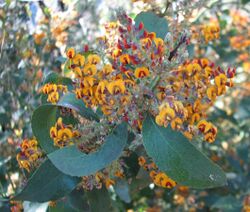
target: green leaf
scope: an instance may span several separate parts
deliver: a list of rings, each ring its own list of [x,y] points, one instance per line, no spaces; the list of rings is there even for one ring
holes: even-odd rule
[[[143,136],[143,143],[148,155],[152,158],[161,171],[164,171],[169,176],[175,180],[178,184],[189,186],[193,188],[210,188],[215,187],[222,186],[226,184],[226,179],[225,175],[219,166],[218,166],[211,161],[203,154],[190,142],[179,132],[173,131],[170,127],[166,128],[158,126],[152,117],[148,115],[146,119],[144,120],[142,132]]]
[[[49,154],[48,156],[52,163],[62,172],[71,176],[86,176],[94,173],[102,169],[108,165],[113,161],[119,158],[126,144],[128,135],[126,123],[122,123],[116,127],[113,131],[105,140],[105,143],[101,147],[99,151],[89,154],[81,153],[76,146],[71,146],[60,149],[54,152]]]
[[[45,152],[49,153],[54,151],[58,149],[58,148],[54,146],[53,140],[50,137],[50,128],[55,125],[56,122],[59,116],[59,106],[69,108],[74,110],[84,117],[91,120],[99,121],[99,119],[92,109],[88,108],[84,105],[83,101],[81,100],[76,99],[74,94],[72,93],[66,93],[60,100],[56,105],[49,104],[45,104],[39,107],[33,112],[32,119],[31,124],[32,122],[32,130],[34,135],[37,139],[40,145]]]
[[[43,105],[37,108],[33,113],[31,122],[32,126],[32,130],[34,135],[38,141],[40,146],[45,152],[49,153],[54,151],[59,148],[54,146],[54,143],[50,136],[50,128],[55,125],[56,122],[58,117],[57,112],[58,114],[58,108],[56,105],[52,105],[46,104],[48,105]]]
[[[70,206],[77,211],[89,211],[89,206],[88,204],[86,195],[83,189],[76,189],[72,191],[67,197],[69,203],[69,207]]]
[[[242,207],[241,201],[230,195],[226,196],[220,198],[212,205],[211,209],[216,209],[214,208],[221,209],[223,211],[234,212],[232,211],[238,212],[236,211],[241,211]]]
[[[9,202],[0,202],[0,211],[7,212],[11,212],[11,207]]]
[[[64,95],[57,104],[59,106],[60,106],[72,109],[76,111],[80,115],[83,117],[88,118],[86,119],[92,120],[99,121],[99,117],[98,116],[91,108],[87,108],[84,103],[81,99],[77,99],[74,93],[68,93]]]
[[[0,202],[8,202],[10,200],[5,198],[0,197]]]
[[[138,27],[141,21],[144,25],[145,29],[149,32],[155,32],[157,37],[164,39],[168,31],[168,23],[166,19],[158,17],[157,15],[152,12],[142,12],[138,14],[135,19],[135,25]]]
[[[241,0],[242,4],[244,5],[249,3],[250,1],[250,0]]]
[[[227,24],[227,20],[219,19],[220,28],[221,30],[226,28]]]
[[[54,167],[52,163],[48,160],[46,160],[34,173],[28,181],[26,185],[21,192],[14,197],[14,200],[25,200],[33,202],[44,202],[52,200],[56,200],[66,195],[72,191],[80,181],[79,178],[69,176],[64,174]]]
[[[49,206],[46,212],[79,212],[79,210],[76,210],[70,206],[69,202],[64,200],[64,199],[60,200],[57,201],[55,206]],[[85,211],[87,212],[87,210]]]
[[[116,193],[120,198],[122,200],[127,203],[130,203],[131,202],[131,198],[130,196],[128,182],[125,180],[117,180],[115,186],[114,184],[114,189]]]
[[[245,119],[249,119],[250,117],[250,96],[247,96],[241,100],[237,108],[236,107],[236,111],[234,115],[235,118],[240,121]]]
[[[58,56],[60,57],[57,57],[55,61],[57,62],[57,61],[61,63],[62,64],[66,62],[67,60],[68,59],[62,56]]]
[[[126,156],[128,157],[123,157],[122,160],[124,161],[125,165],[124,170],[125,174],[128,178],[133,177],[135,177],[137,174],[140,168],[140,165],[138,163],[138,155],[134,152],[133,152],[128,156],[130,157]]]
[[[45,78],[44,82],[42,83],[44,84],[48,83],[61,84],[69,86],[71,89],[72,87],[72,85],[73,83],[71,79],[66,77],[63,77],[58,74],[54,72],[50,72]]]
[[[152,179],[150,177],[148,172],[142,168],[141,167],[137,175],[137,176],[132,178],[132,182],[130,184],[130,191],[131,195],[134,194],[148,186],[151,182],[152,184]]]
[[[191,44],[187,46],[187,50],[189,55],[189,58],[193,58],[195,53],[194,48],[194,44]]]
[[[87,192],[87,196],[88,198],[91,211],[92,212],[110,212],[111,210],[111,202],[109,194],[106,188],[104,187],[101,189],[94,189],[91,191]]]

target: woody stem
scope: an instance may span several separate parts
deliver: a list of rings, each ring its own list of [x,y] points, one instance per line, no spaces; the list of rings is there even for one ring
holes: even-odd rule
[[[169,56],[168,59],[169,61],[173,60],[171,59],[176,56],[178,49],[183,43],[185,43],[187,38],[186,35],[183,35],[175,48],[171,51]]]

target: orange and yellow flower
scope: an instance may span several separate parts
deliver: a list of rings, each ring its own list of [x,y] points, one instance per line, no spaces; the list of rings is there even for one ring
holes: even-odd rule
[[[149,76],[150,74],[149,69],[145,67],[138,67],[137,69],[136,67],[134,74],[136,78],[144,78]]]
[[[73,59],[75,55],[75,51],[74,48],[69,48],[66,53],[68,59]]]
[[[25,169],[29,172],[30,172],[32,167],[34,167],[39,158],[43,157],[42,156],[42,153],[40,149],[38,147],[38,143],[36,139],[34,138],[32,139],[24,139],[21,144],[20,147],[21,147],[21,151],[17,154],[16,158],[20,167]]]
[[[118,94],[122,93],[121,94],[125,93],[126,89],[125,84],[123,80],[119,79],[120,80],[116,80],[111,82],[107,84],[107,88],[110,94],[114,95]]]
[[[63,124],[62,118],[60,116],[57,121],[55,125],[50,128],[50,136],[53,140],[54,141],[54,145],[61,148],[66,146],[69,145],[73,144],[73,139],[79,137],[80,135],[80,134],[77,130],[73,130],[72,126],[71,125],[67,125]]]

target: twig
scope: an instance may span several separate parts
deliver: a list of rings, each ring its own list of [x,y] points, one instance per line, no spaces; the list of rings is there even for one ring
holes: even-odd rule
[[[49,19],[50,18],[50,14],[47,12],[46,11],[46,6],[44,2],[40,0],[41,1],[38,1],[39,6],[41,9],[45,17]]]
[[[180,40],[176,47],[171,51],[169,56],[168,59],[170,62],[174,56],[176,56],[178,49],[183,43],[185,43],[187,38],[186,35],[183,35]]]
[[[167,13],[168,9],[171,4],[172,3],[167,0],[166,3],[166,7],[163,13],[160,14],[160,17],[163,17],[167,15]]]
[[[12,181],[11,177],[8,171],[6,173],[8,178],[10,182],[11,187],[12,187],[14,193],[16,190],[14,184]]]
[[[1,182],[0,183],[0,187],[1,191],[0,194],[4,199],[6,197],[5,194],[3,186]]]
[[[1,60],[3,49],[3,47],[5,39],[5,30],[3,30],[3,36],[1,44],[0,57]]]

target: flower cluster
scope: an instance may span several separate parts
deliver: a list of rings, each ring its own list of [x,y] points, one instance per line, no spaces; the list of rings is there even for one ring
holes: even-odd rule
[[[153,169],[150,173],[150,176],[153,180],[154,184],[161,187],[170,189],[176,186],[176,182],[174,181],[170,178],[164,173],[160,171],[154,171]]]
[[[226,92],[227,87],[232,87],[235,69],[229,68],[225,70],[220,67],[216,67],[214,63],[205,58],[199,59],[187,60],[187,52],[186,48],[189,43],[189,38],[187,34],[182,34],[178,39],[167,35],[165,39],[159,38],[155,32],[148,32],[142,23],[134,24],[132,19],[124,14],[118,14],[118,22],[111,22],[105,26],[106,36],[99,38],[101,53],[92,51],[76,52],[74,48],[69,48],[66,53],[67,57],[66,65],[73,75],[74,86],[74,92],[77,98],[82,100],[86,106],[94,110],[101,109],[103,116],[100,123],[116,124],[125,120],[136,134],[140,133],[144,116],[148,112],[154,115],[156,123],[160,126],[166,127],[170,125],[172,129],[180,131],[189,139],[200,133],[204,135],[204,140],[210,143],[214,141],[217,133],[217,128],[210,122],[206,121],[207,111],[214,103],[217,98]],[[83,177],[82,185],[85,189],[100,188],[104,184],[108,187],[115,184],[115,177],[125,177],[122,171],[111,174],[111,170],[105,169],[95,174]],[[177,183],[160,170],[154,163],[146,163],[145,157],[139,157],[139,163],[149,174],[155,184],[165,188],[173,188]],[[51,128],[50,134],[56,146],[63,147],[71,144],[74,137],[71,126],[63,125],[62,120],[58,119],[56,126]],[[219,28],[214,25],[201,28],[206,42],[219,38]],[[98,141],[93,144],[92,139],[87,139],[91,145],[80,144],[79,148],[89,153],[96,148]]]
[[[46,36],[47,35],[43,32],[39,33],[37,33],[32,36],[34,36],[34,40],[35,44],[40,45],[41,45],[41,44],[43,40]]]
[[[243,201],[243,211],[249,212],[250,210],[250,195],[248,195],[250,194],[246,195]]]
[[[114,121],[114,117],[118,115],[123,116],[126,112],[124,109],[131,101],[132,96],[130,91],[135,83],[133,78],[142,78],[147,76],[149,72],[147,68],[143,67],[139,67],[134,71],[134,75],[131,71],[125,73],[119,72],[113,68],[111,64],[107,64],[101,65],[101,61],[100,57],[96,54],[91,54],[87,56],[86,61],[84,56],[80,54],[75,54],[73,49],[69,49],[67,52],[67,56],[70,61],[70,67],[73,71],[77,81],[76,86],[75,92],[77,98],[82,99],[87,106],[93,108],[99,106],[104,114],[111,116],[110,120]],[[121,63],[126,63],[130,61],[129,56],[124,54],[121,58]]]
[[[41,158],[42,154],[41,150],[39,149],[37,140],[34,138],[32,139],[27,139],[23,140],[20,146],[21,147],[21,151],[18,153],[16,157],[19,165],[20,167],[26,169],[29,173],[31,169],[35,165],[39,158]]]
[[[217,134],[217,128],[210,122],[205,121],[207,120],[201,120],[197,125],[198,129],[204,134],[204,139],[209,142],[214,142],[216,134]]]
[[[114,169],[116,170],[113,174],[112,173],[113,177],[110,176],[110,172],[108,170],[104,169],[104,170],[98,172],[93,175],[85,176],[82,179],[82,180],[81,184],[83,188],[87,190],[91,190],[94,188],[100,189],[104,184],[107,189],[111,186],[115,185],[116,181],[116,179],[121,179],[125,177],[123,170],[119,169]]]
[[[38,45],[45,44],[45,48],[44,49],[48,51],[49,50],[50,50],[52,46],[54,49],[54,46],[60,47],[66,44],[68,40],[69,35],[66,29],[70,26],[76,25],[76,23],[75,19],[77,16],[77,12],[71,9],[70,10],[57,12],[49,11],[48,16],[42,16],[36,27],[36,31],[39,33],[33,33],[35,43]],[[55,40],[55,44],[51,45],[52,44],[50,40],[45,39],[46,35],[46,33],[50,34],[51,37]],[[44,32],[47,26],[48,30]]]
[[[141,155],[138,159],[138,162],[141,167],[143,167],[143,169],[150,172],[149,174],[155,185],[165,188],[171,189],[172,188],[176,186],[176,182],[170,178],[164,173],[158,170],[157,165],[156,167],[155,163],[147,163],[146,159],[142,156]]]
[[[202,33],[204,37],[206,43],[208,43],[208,42],[219,38],[220,34],[220,29],[218,25],[206,25],[202,27]]]
[[[127,121],[133,128],[141,129],[142,115],[145,110],[146,105],[144,106],[146,95],[151,95],[150,84],[155,77],[166,69],[167,65],[163,63],[165,57],[165,61],[169,56],[169,51],[161,38],[157,37],[155,32],[147,32],[141,22],[138,26],[133,25],[131,18],[125,15],[121,15],[119,22],[112,22],[106,26],[106,36],[99,39],[100,43],[109,59],[109,63],[104,63],[97,54],[89,54],[86,59],[83,54],[76,54],[72,48],[68,49],[67,54],[69,67],[74,73],[77,81],[75,91],[77,98],[83,99],[86,105],[93,108],[97,106],[101,109],[104,114],[108,116],[109,121],[117,122],[123,120]]]
[[[11,207],[10,208],[10,212],[13,212],[24,211],[23,205],[22,202],[18,201],[14,201],[12,200],[10,201]]]
[[[248,14],[235,10],[237,11],[232,11],[230,14],[233,20],[233,26],[237,29],[237,33],[230,37],[230,44],[232,48],[240,53],[238,57],[238,61],[243,63],[242,65],[244,70],[249,72],[250,70],[250,56],[249,52],[250,42],[250,19]]]
[[[219,24],[215,19],[214,21],[213,19],[209,21],[212,22],[208,25],[199,25],[191,27],[192,41],[193,42],[205,42],[206,44],[211,41],[213,41],[219,39],[220,35],[220,29]]]
[[[47,100],[47,101],[53,103],[51,104],[56,104],[59,100],[60,94],[59,96],[59,92],[63,92],[64,93],[68,92],[67,86],[59,84],[48,83],[46,84],[41,88],[41,92],[44,94],[48,95]]]
[[[55,125],[56,126],[51,127],[50,132],[50,136],[53,140],[54,141],[54,145],[61,148],[69,145],[73,144],[74,138],[76,138],[80,137],[80,133],[76,130],[74,130],[72,125],[68,125],[64,124],[62,119],[60,116],[57,121]]]
[[[205,131],[200,129],[200,125],[196,126],[198,122],[206,117],[206,112],[209,107],[212,106],[217,97],[225,93],[226,91],[226,87],[232,87],[233,83],[232,79],[235,74],[235,69],[228,69],[226,72],[219,67],[215,67],[214,64],[207,59],[203,58],[185,62],[183,65],[179,66],[177,70],[173,71],[172,75],[160,81],[159,83],[157,96],[160,103],[158,115],[156,117],[156,122],[158,125],[167,127],[170,122],[172,129],[182,131],[186,137],[190,139],[195,135],[198,127],[201,132],[205,134],[205,140],[210,142],[214,141],[217,131],[215,127],[210,123],[206,123],[207,127]],[[211,133],[210,128],[213,129]],[[213,137],[210,136],[212,132]],[[206,122],[202,122],[203,125]]]
[[[167,127],[168,122],[174,130],[180,130],[184,135],[190,139],[199,132],[203,133],[206,141],[211,142],[215,140],[217,129],[212,125],[212,131],[202,130],[196,124],[201,120],[206,118],[206,110],[212,105],[216,98],[226,92],[226,87],[233,86],[232,78],[235,76],[235,69],[229,69],[226,71],[219,67],[215,67],[214,63],[205,58],[186,61],[181,65],[174,63],[178,54],[178,48],[183,48],[188,45],[188,38],[184,34],[180,39],[176,47],[172,48],[168,40],[164,40],[156,36],[156,32],[148,32],[144,27],[143,23],[134,26],[132,19],[126,15],[123,14],[117,17],[119,21],[110,23],[105,26],[106,32],[106,36],[99,38],[100,43],[110,62],[105,64],[97,54],[76,54],[73,48],[68,49],[67,54],[69,67],[74,73],[76,80],[76,87],[75,91],[77,98],[82,99],[88,107],[94,108],[99,107],[111,122],[127,121],[132,127],[140,130],[144,112],[148,110],[156,116],[156,124]],[[203,27],[204,35],[207,41],[219,37],[219,28],[215,25]]]
[[[246,38],[245,36],[241,35],[237,35],[230,38],[230,43],[233,48],[237,50],[246,50],[250,45],[250,38]]]

